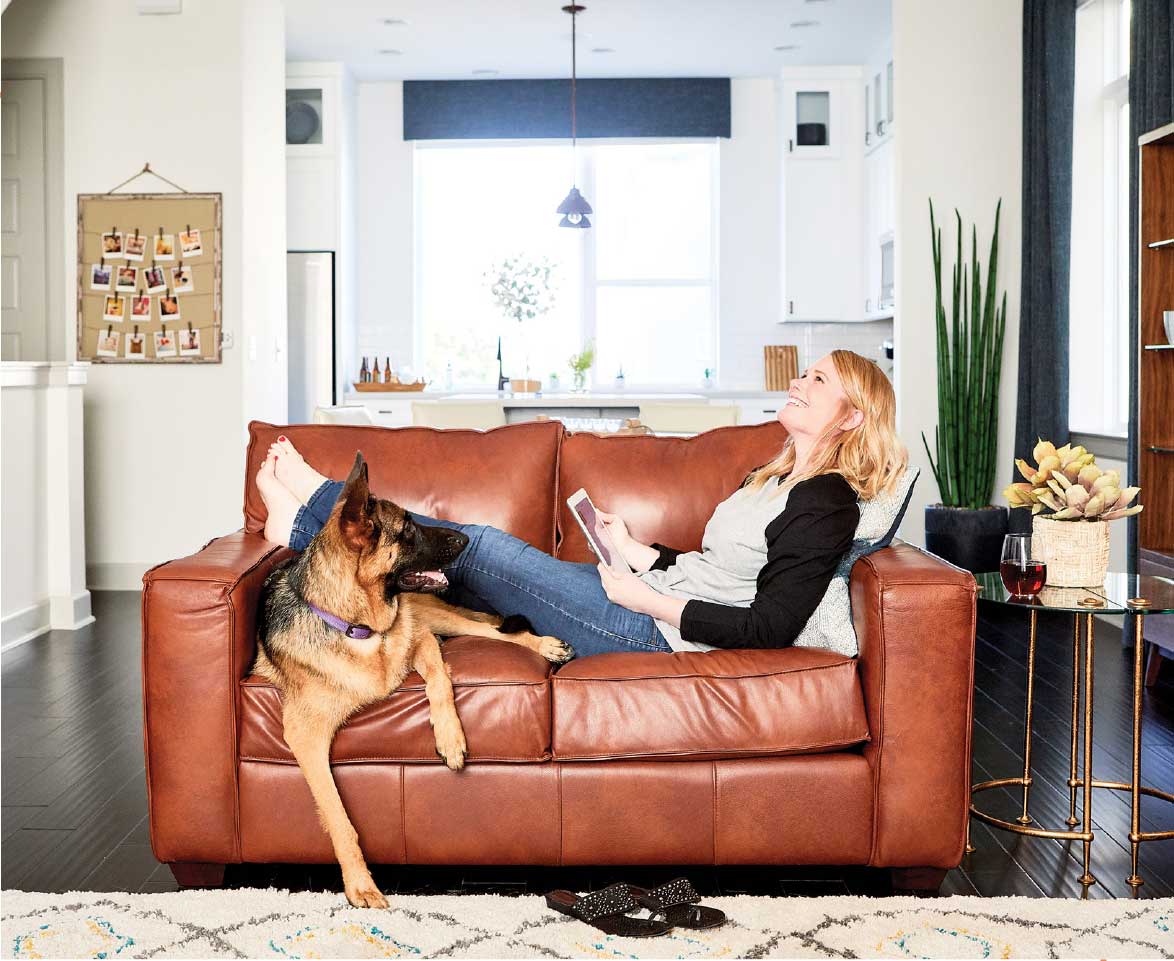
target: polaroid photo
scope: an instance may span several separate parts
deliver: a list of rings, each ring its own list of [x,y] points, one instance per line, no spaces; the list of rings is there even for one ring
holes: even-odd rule
[[[166,331],[156,331],[154,334],[154,350],[156,358],[163,357],[173,357],[177,356],[177,339],[174,333]]]
[[[199,329],[181,330],[178,335],[179,343],[179,352],[181,356],[200,356],[201,352],[200,333]]]
[[[146,333],[138,332],[140,333],[127,333],[125,357],[131,360],[142,360],[146,359],[145,347],[146,341]]]
[[[181,255],[185,258],[201,256],[203,253],[202,243],[199,229],[193,229],[189,231],[180,231],[179,238],[181,249]]]
[[[172,324],[180,320],[180,309],[178,299],[174,294],[164,294],[159,297],[160,317],[161,324]]]
[[[92,290],[111,291],[111,287],[113,272],[113,266],[106,264],[93,264],[91,268],[91,274],[90,287]]]
[[[101,234],[102,253],[106,259],[122,259],[124,255],[123,236],[121,232],[115,231]]]
[[[135,296],[131,298],[131,321],[141,324],[149,323],[151,319],[151,297],[145,296]]]
[[[109,295],[104,298],[104,307],[102,320],[110,322],[122,322],[126,319],[127,303],[127,298],[123,296]]]
[[[98,334],[97,344],[95,356],[117,357],[120,335],[118,331],[100,331]]]
[[[159,266],[153,266],[144,270],[144,276],[147,294],[155,294],[163,292],[167,290],[167,286],[166,273],[164,268]]]
[[[136,290],[137,282],[138,268],[131,266],[118,266],[117,271],[115,285],[115,290],[119,292],[132,293]]]
[[[171,261],[175,259],[175,239],[173,234],[157,234],[154,238],[154,262],[167,261]]]
[[[172,288],[175,293],[194,292],[193,274],[191,266],[180,265],[176,267],[171,268],[172,280]]]
[[[146,235],[140,234],[127,234],[124,240],[125,248],[125,256],[128,261],[143,261],[148,239]]]

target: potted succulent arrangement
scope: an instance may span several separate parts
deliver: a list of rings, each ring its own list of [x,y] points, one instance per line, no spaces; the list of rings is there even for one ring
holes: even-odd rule
[[[963,263],[961,215],[955,210],[958,232],[952,290],[952,315],[949,324],[943,299],[941,230],[937,227],[930,201],[931,238],[936,288],[937,380],[939,425],[935,430],[936,459],[923,433],[923,441],[942,501],[924,508],[926,549],[972,572],[997,570],[1008,523],[1007,508],[989,504],[995,483],[999,390],[1006,311],[1006,293],[996,302],[1000,201],[997,207],[984,287],[977,252],[977,234],[973,227],[971,265]]]
[[[1029,507],[1033,515],[1032,532],[1034,558],[1047,564],[1046,584],[1060,587],[1085,587],[1102,585],[1109,563],[1109,521],[1137,514],[1143,509],[1141,504],[1130,506],[1141,489],[1137,487],[1120,488],[1120,473],[1115,470],[1102,471],[1095,463],[1095,456],[1083,447],[1067,444],[1060,448],[1041,439],[1033,450],[1034,468],[1021,458],[1015,464],[1026,481],[1009,485],[1003,492],[1012,509]]]

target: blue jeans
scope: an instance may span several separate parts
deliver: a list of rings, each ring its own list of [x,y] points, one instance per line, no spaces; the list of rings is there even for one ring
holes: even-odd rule
[[[462,524],[408,512],[416,523],[457,529],[469,537],[469,543],[453,565],[443,569],[450,585],[438,595],[452,604],[487,613],[525,615],[537,634],[555,636],[573,646],[577,656],[619,651],[671,651],[651,615],[634,612],[607,599],[596,564],[561,561],[504,531],[488,525]],[[341,481],[325,481],[294,518],[289,547],[301,552],[326,522],[344,486]]]

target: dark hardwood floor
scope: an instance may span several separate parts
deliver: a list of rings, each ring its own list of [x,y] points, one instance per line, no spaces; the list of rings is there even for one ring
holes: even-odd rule
[[[156,862],[149,845],[141,720],[139,594],[95,593],[96,624],[77,632],[54,632],[2,655],[2,798],[0,880],[4,889],[162,891],[177,889],[168,868]],[[1098,881],[1085,891],[1079,883],[1081,844],[1009,835],[972,820],[973,853],[948,874],[940,893],[1104,898],[1174,896],[1174,840],[1146,842],[1141,847],[1140,872],[1147,882],[1136,892],[1123,882],[1129,871],[1129,796],[1101,789],[1094,794],[1092,872]],[[749,893],[792,895],[892,893],[886,872],[855,868],[650,867],[646,868],[374,868],[375,879],[388,893],[450,892],[537,893],[557,887],[586,890],[621,879],[650,885],[684,873],[706,895]],[[1022,613],[983,606],[977,645],[973,777],[976,781],[1022,773],[1027,628]],[[1060,828],[1067,817],[1072,630],[1068,617],[1042,617],[1037,652],[1031,813],[1045,827]],[[1094,777],[1130,781],[1132,654],[1113,627],[1098,622],[1094,682]],[[1170,790],[1174,784],[1174,665],[1166,663],[1157,686],[1145,692],[1143,782]],[[229,867],[227,885],[341,891],[338,866],[249,865]],[[1174,805],[1142,798],[1143,830],[1174,830]],[[999,789],[980,795],[983,810],[1008,819],[1020,813],[1016,796]]]

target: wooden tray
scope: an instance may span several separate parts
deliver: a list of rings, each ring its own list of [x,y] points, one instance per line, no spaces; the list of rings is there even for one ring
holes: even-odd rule
[[[403,391],[420,392],[425,389],[426,382],[422,380],[410,383],[386,383],[364,382],[354,382],[353,386],[356,392],[390,392]]]

